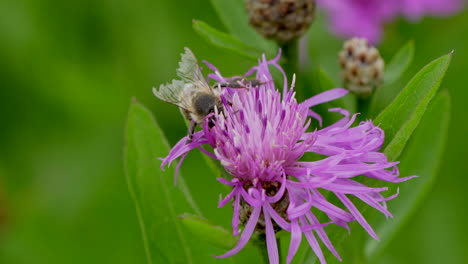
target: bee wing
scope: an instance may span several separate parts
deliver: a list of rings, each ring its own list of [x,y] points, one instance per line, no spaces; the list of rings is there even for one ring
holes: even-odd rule
[[[193,112],[193,109],[191,105],[191,98],[196,94],[201,91],[209,93],[214,93],[206,81],[203,76],[196,57],[190,49],[186,47],[184,52],[181,56],[181,60],[179,63],[179,67],[177,70],[177,75],[183,80],[174,80],[170,83],[160,85],[159,89],[153,88],[153,92],[155,96],[162,100],[175,105],[189,112]]]
[[[183,80],[188,83],[192,83],[196,82],[201,81],[206,83],[206,80],[205,80],[200,67],[196,58],[194,54],[189,48],[185,47],[185,51],[181,56],[181,60],[179,63],[179,67],[177,70],[177,75]]]
[[[180,107],[185,107],[181,104],[180,97],[181,94],[184,90],[186,85],[183,81],[179,80],[172,80],[172,82],[171,83],[163,84],[160,85],[159,89],[153,88],[153,92],[155,96],[162,100],[176,105]]]

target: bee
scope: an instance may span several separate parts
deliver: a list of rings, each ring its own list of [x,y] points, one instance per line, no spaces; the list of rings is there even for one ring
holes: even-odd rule
[[[181,59],[177,73],[180,80],[174,80],[170,83],[160,85],[159,89],[153,88],[153,92],[155,96],[164,101],[178,106],[186,119],[190,121],[188,141],[191,142],[193,134],[197,125],[201,125],[207,116],[216,111],[223,112],[224,108],[220,95],[222,88],[246,88],[243,84],[244,78],[235,78],[228,82],[218,83],[211,87],[203,76],[197,60],[194,54],[189,48],[185,48],[185,52],[181,55]],[[214,124],[209,123],[210,127]]]

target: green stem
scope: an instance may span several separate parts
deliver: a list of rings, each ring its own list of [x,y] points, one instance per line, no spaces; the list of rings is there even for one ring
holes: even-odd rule
[[[297,73],[299,69],[299,41],[296,39],[287,43],[282,46],[282,50],[284,55],[285,61],[284,67],[286,72],[289,78],[293,73]]]
[[[262,257],[264,261],[264,263],[269,263],[269,259],[267,247],[266,242],[266,237],[263,233],[262,235],[258,235],[257,239],[254,239],[253,242],[255,247],[259,250]]]
[[[360,115],[362,118],[368,116],[368,112],[371,100],[370,99],[372,98],[359,98],[358,96],[357,101],[357,111],[362,114]]]
[[[299,63],[299,41],[300,40],[296,39],[282,45],[283,56],[284,60],[283,67],[285,71],[289,81],[289,84],[292,79],[293,74],[299,75],[300,74]],[[298,92],[298,97],[302,97],[302,90],[298,89],[296,89],[297,94]],[[301,88],[303,86],[301,86],[297,88]]]

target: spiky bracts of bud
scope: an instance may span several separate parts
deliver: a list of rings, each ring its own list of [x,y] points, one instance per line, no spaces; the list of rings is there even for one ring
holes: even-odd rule
[[[367,40],[362,38],[352,38],[344,43],[343,49],[339,54],[339,60],[342,71],[342,75],[345,87],[346,88],[360,97],[363,98],[370,96],[375,89],[382,83],[384,72],[384,62],[380,55],[378,50],[374,46],[369,46]]]
[[[314,19],[315,6],[315,0],[246,0],[246,6],[250,19],[250,24],[262,35],[266,38],[272,39],[280,43],[285,43],[298,37],[299,37],[305,33]]]

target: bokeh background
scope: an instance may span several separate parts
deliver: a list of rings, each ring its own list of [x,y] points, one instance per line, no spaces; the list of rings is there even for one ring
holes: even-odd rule
[[[152,110],[172,143],[187,133],[178,110],[155,99],[151,92],[151,87],[174,78],[179,56],[184,46],[189,46],[198,56],[215,64],[227,75],[241,74],[250,67],[251,62],[210,46],[191,29],[191,19],[200,19],[218,28],[224,29],[208,0],[140,0],[134,1],[112,0],[1,0],[0,5],[0,216],[0,263],[145,263],[143,246],[134,207],[129,195],[123,170],[124,123],[132,95]],[[382,263],[468,263],[468,218],[466,188],[468,181],[466,170],[468,159],[467,86],[468,48],[468,11],[448,18],[426,18],[414,24],[399,20],[387,25],[384,41],[379,47],[387,60],[407,41],[413,39],[416,45],[415,60],[409,71],[410,75],[436,57],[455,50],[452,63],[442,85],[452,96],[452,117],[446,150],[438,178],[428,198],[395,239],[382,259]],[[337,79],[336,56],[342,41],[328,34],[322,13],[309,32],[310,53]],[[212,199],[214,209],[218,197],[203,197],[204,182],[191,179],[191,183],[200,190],[199,199]],[[197,166],[196,155],[187,162]],[[186,178],[190,178],[190,172],[185,172]]]

